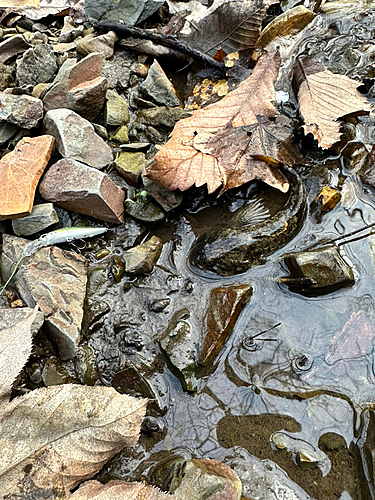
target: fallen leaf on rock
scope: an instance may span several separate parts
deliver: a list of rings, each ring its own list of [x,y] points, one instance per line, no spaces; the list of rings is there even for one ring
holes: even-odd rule
[[[340,130],[341,123],[338,119],[351,114],[367,114],[371,109],[370,102],[356,89],[362,83],[339,74],[333,74],[314,58],[306,56],[297,59],[294,68],[293,82],[297,90],[301,116],[305,122],[304,128],[305,134],[312,133],[322,149],[327,149],[340,140],[341,135]]]
[[[6,9],[7,13],[14,12],[29,18],[29,19],[36,20],[41,19],[50,15],[57,15],[61,13],[65,13],[68,14],[71,9],[75,12],[76,11],[80,12],[79,5],[81,3],[76,0],[9,0],[11,1],[6,0],[3,4]]]
[[[43,495],[55,493],[54,498],[66,498],[70,490],[81,482],[94,476],[108,460],[126,446],[132,446],[137,442],[141,424],[146,408],[147,400],[138,400],[129,396],[119,394],[113,388],[84,386],[69,384],[35,390],[24,396],[15,399],[2,410],[0,425],[0,498],[32,498],[32,493],[43,491]]]
[[[154,500],[173,500],[175,496],[163,492],[153,487],[140,482],[134,482],[128,483],[118,480],[113,480],[104,485],[97,481],[89,481],[83,484],[70,498],[70,500]]]
[[[38,306],[36,306],[33,312],[23,321],[17,323],[12,327],[0,330],[0,398],[10,393],[13,382],[27,361],[30,355],[32,344],[31,326],[38,312]]]
[[[275,109],[271,102],[275,97],[273,83],[277,76],[280,64],[280,56],[277,52],[273,54],[265,54],[256,65],[251,76],[244,81],[233,91],[229,93],[220,101],[200,110],[193,111],[192,116],[177,123],[167,144],[160,147],[147,171],[146,176],[170,190],[179,189],[183,192],[194,184],[198,187],[207,183],[208,192],[212,193],[223,183],[222,192],[241,185],[253,179],[261,179],[284,192],[288,190],[288,181],[276,170],[280,161],[293,165],[302,161],[298,148],[292,146],[291,133],[281,117],[274,121]]]

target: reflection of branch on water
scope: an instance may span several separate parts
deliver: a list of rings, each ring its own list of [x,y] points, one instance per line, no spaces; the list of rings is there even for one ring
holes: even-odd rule
[[[265,333],[270,331],[281,325],[281,323],[279,323],[271,327],[270,328],[256,334],[250,337],[249,340],[252,343],[254,339]],[[277,341],[277,339],[260,339],[258,340],[267,341]]]
[[[375,228],[375,222],[365,226],[361,228],[344,235],[341,235],[328,241],[315,243],[305,250],[310,250],[316,247],[329,245],[338,242],[336,246],[341,246],[364,238],[372,235],[375,231],[374,226]],[[368,234],[361,235],[348,241],[340,241],[360,233],[371,228]]]

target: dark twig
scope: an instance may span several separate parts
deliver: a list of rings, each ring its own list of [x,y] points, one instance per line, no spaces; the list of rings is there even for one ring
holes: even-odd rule
[[[99,22],[94,24],[95,29],[100,29],[102,28],[111,30],[124,37],[131,37],[144,39],[153,41],[162,45],[167,46],[189,55],[192,57],[217,68],[224,70],[224,66],[222,62],[220,62],[209,56],[195,49],[193,49],[177,40],[174,36],[166,35],[149,30],[132,27],[127,27],[120,23],[116,22]]]

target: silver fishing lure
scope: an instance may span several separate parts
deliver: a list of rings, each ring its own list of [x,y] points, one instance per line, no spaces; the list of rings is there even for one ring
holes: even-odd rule
[[[99,235],[104,233],[109,229],[101,227],[99,228],[89,227],[67,227],[44,234],[39,238],[27,244],[24,248],[22,255],[24,257],[28,257],[35,253],[38,250],[43,247],[54,245],[61,243],[73,241],[73,240],[87,238]]]

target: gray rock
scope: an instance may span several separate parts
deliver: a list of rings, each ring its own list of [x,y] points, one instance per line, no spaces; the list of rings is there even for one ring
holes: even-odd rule
[[[18,236],[27,236],[42,231],[53,224],[60,222],[52,203],[47,203],[45,204],[35,205],[29,215],[25,217],[11,220],[14,233]]]
[[[50,334],[58,348],[61,359],[68,359],[75,356],[76,351],[80,338],[80,332],[83,314],[83,308],[86,291],[87,275],[87,264],[85,258],[75,252],[64,251],[54,246],[41,249],[31,256],[22,261],[13,280],[20,297],[30,308],[38,304],[44,315],[46,324]],[[1,267],[3,278],[7,279],[12,271],[15,264],[20,257],[24,246],[29,241],[8,235],[3,235],[3,249],[1,259]]]
[[[46,44],[41,44],[27,50],[21,59],[17,60],[16,65],[16,78],[20,86],[25,85],[32,85],[34,86],[39,83],[47,83],[52,81],[58,70],[54,53],[52,47]]]
[[[11,87],[14,81],[14,69],[12,65],[6,65],[0,62],[0,91],[2,91],[9,87]]]
[[[70,72],[72,67],[76,64],[77,64],[77,59],[75,58],[67,58],[60,67],[59,70],[52,83],[54,84],[64,79]]]
[[[124,22],[126,26],[132,26],[152,15],[160,7],[164,4],[164,0],[85,0],[85,11],[91,22],[92,21],[120,21]]]
[[[129,68],[132,61],[128,59],[128,54],[123,50],[118,50],[113,56],[110,61],[106,61],[104,67],[103,72],[103,76],[107,79],[108,83],[111,87],[115,87],[119,85],[124,88],[127,88],[129,84],[130,72]]]
[[[124,253],[123,257],[125,261],[125,271],[132,274],[142,274],[151,272],[159,257],[163,246],[161,239],[153,235],[148,241],[144,243],[132,248]]]
[[[1,330],[11,328],[16,324],[26,319],[33,311],[33,309],[26,307],[20,308],[8,308],[0,309],[0,320]],[[37,333],[43,324],[44,320],[44,316],[42,312],[38,311],[33,322],[31,326],[31,332],[33,336]]]
[[[160,204],[165,211],[169,211],[174,209],[178,207],[181,203],[183,199],[183,194],[179,191],[170,191],[152,181],[146,177],[142,176],[142,180],[144,184],[145,189],[149,194],[153,198]]]
[[[102,77],[104,58],[102,54],[95,53],[86,57],[72,66],[67,63],[58,77],[60,80],[55,83],[46,93],[43,100],[46,111],[61,108],[68,108],[78,113],[83,117],[89,120],[95,119],[102,109],[105,99],[107,88],[107,83],[106,79]]]
[[[10,139],[15,135],[19,128],[15,125],[11,124],[7,122],[0,122],[0,146],[7,142]]]
[[[135,219],[142,222],[159,222],[165,219],[165,214],[160,207],[159,207],[150,201],[145,203],[133,203],[129,202],[126,208],[126,212]]]
[[[102,168],[109,164],[113,159],[112,150],[105,141],[96,134],[93,126],[90,122],[71,110],[67,109],[55,109],[48,112],[45,117],[44,123],[47,133],[55,136],[57,149],[63,157],[68,158],[75,159],[95,168]]]
[[[84,26],[82,25],[76,27],[71,17],[67,15],[64,19],[64,25],[62,29],[61,30],[59,37],[59,41],[62,43],[68,43],[73,41],[79,36],[81,36],[84,30]]]
[[[87,39],[88,37],[82,38],[84,39],[77,44],[77,52],[84,55],[87,55],[94,52],[103,54],[106,59],[110,59],[114,53],[114,45],[118,38],[115,32],[111,31],[107,33],[91,39]]]
[[[14,125],[28,129],[36,127],[43,116],[43,104],[41,100],[26,95],[4,94],[0,94],[0,121],[6,121]]]
[[[118,94],[113,90],[109,89],[106,94],[107,102],[105,107],[104,116],[104,122],[106,126],[120,126],[128,123],[130,118],[128,108],[125,99]]]
[[[149,70],[147,77],[140,87],[142,91],[146,93],[150,97],[155,100],[158,104],[169,107],[174,107],[181,106],[182,104],[176,93],[175,89],[156,59],[155,59]]]
[[[118,223],[123,221],[125,192],[120,187],[113,183],[107,175],[99,171],[89,167],[77,161],[69,159],[63,159],[54,164],[47,172],[43,178],[39,188],[40,193],[46,200],[50,201],[63,208],[87,215],[109,222]]]
[[[184,110],[180,107],[168,108],[170,107],[157,107],[153,108],[145,109],[139,112],[136,121],[139,123],[149,125],[158,126],[163,125],[169,128],[173,128],[177,121],[183,118],[190,116],[189,112]]]
[[[30,46],[26,41],[22,35],[18,35],[8,38],[0,43],[0,62],[5,63],[9,59],[15,55],[23,52],[27,50]]]

